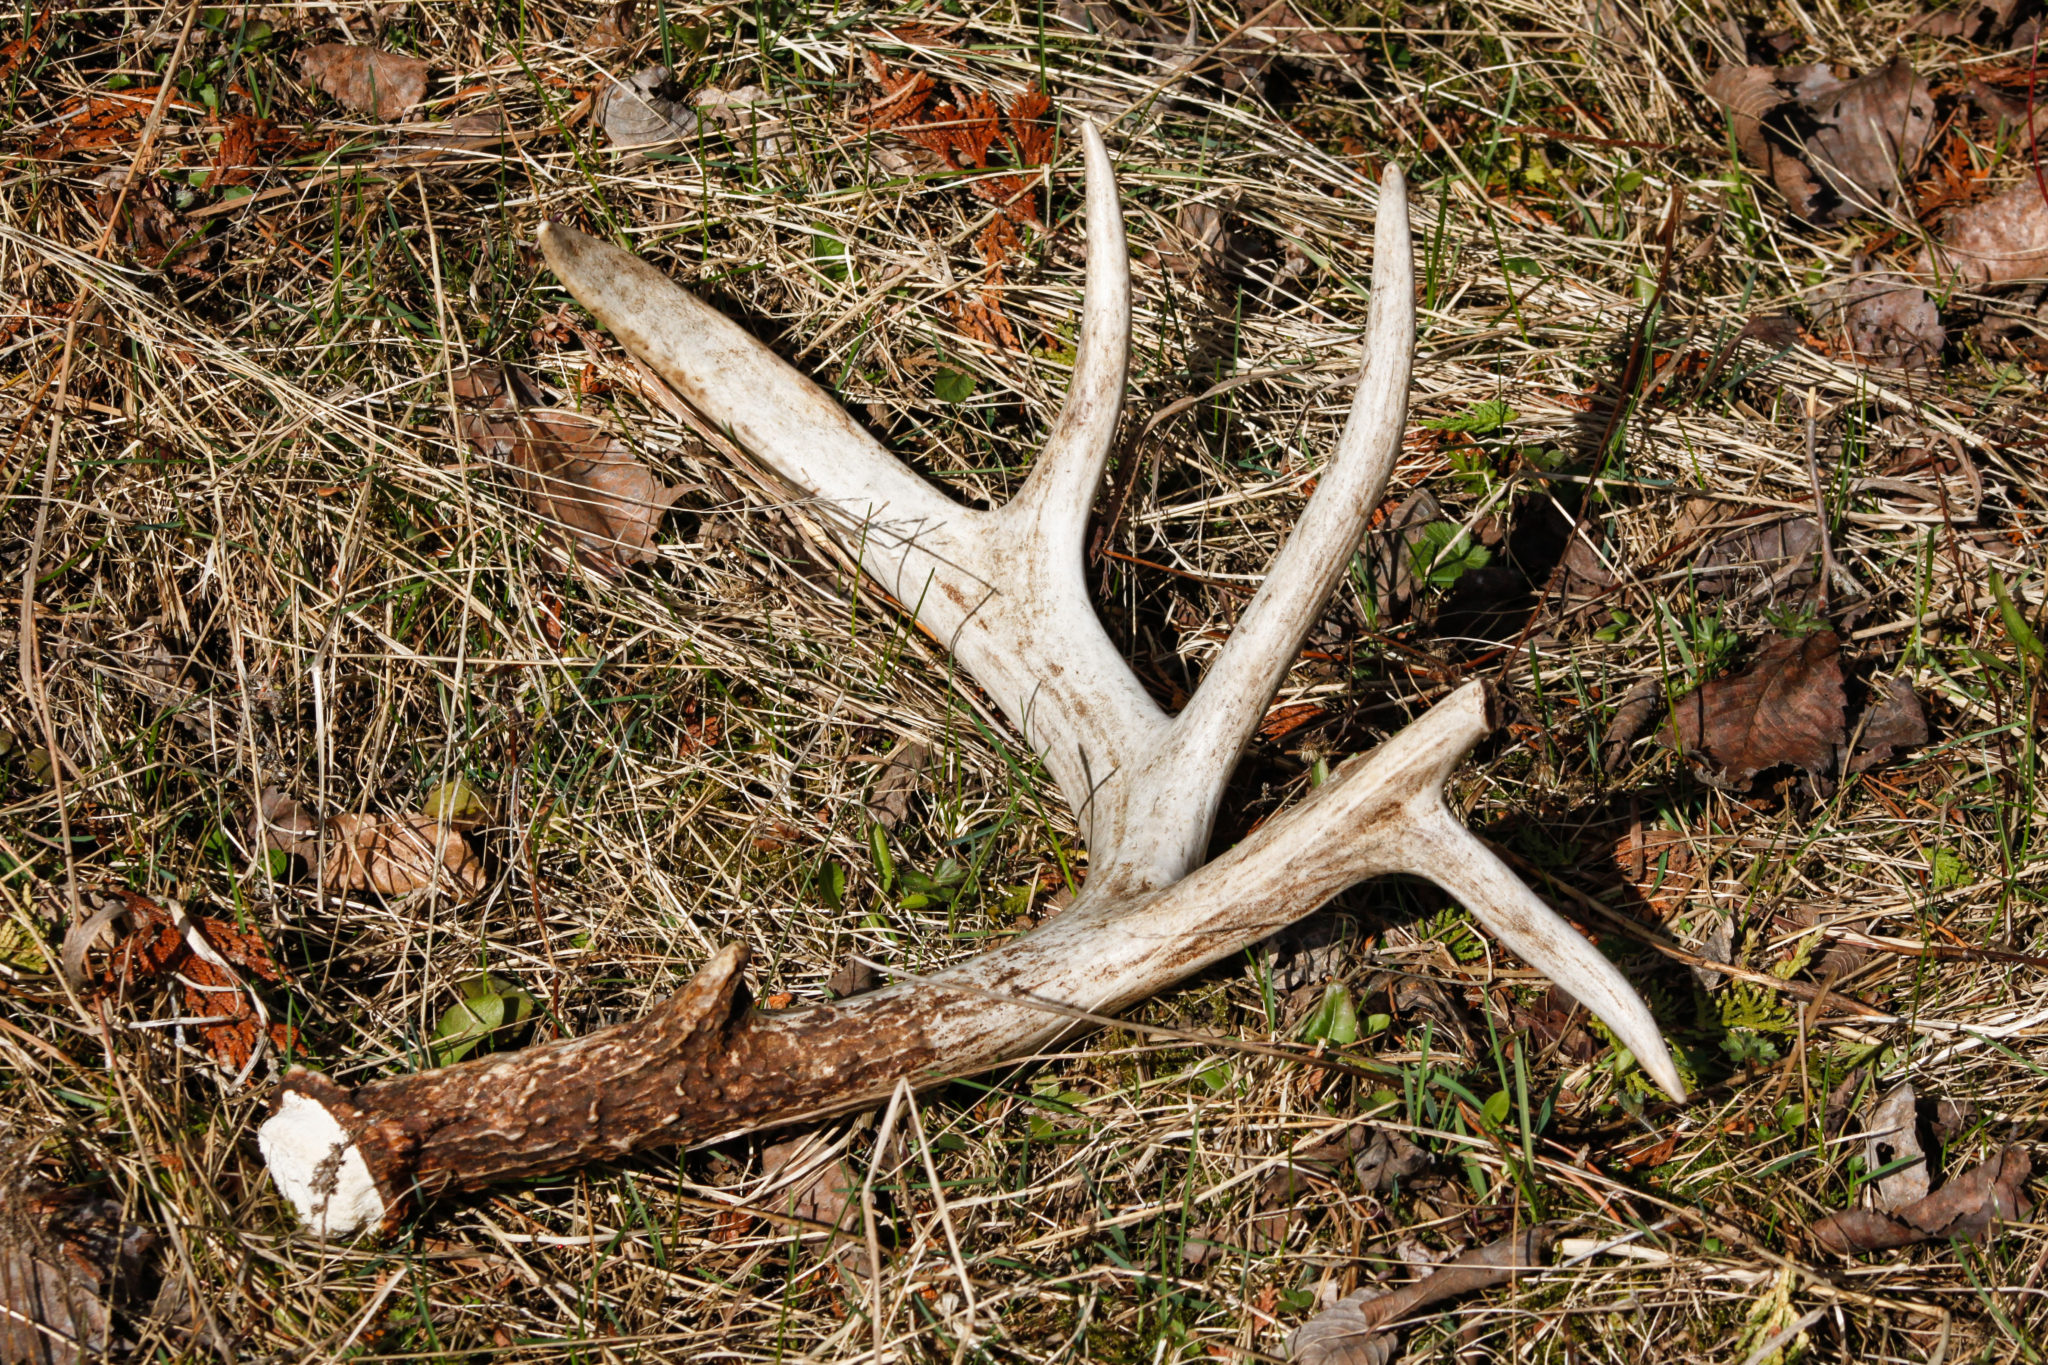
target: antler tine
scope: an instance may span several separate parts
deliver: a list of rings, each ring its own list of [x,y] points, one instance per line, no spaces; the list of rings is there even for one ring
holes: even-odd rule
[[[1405,837],[1401,869],[1433,880],[1466,907],[1498,941],[1577,1000],[1605,1024],[1667,1095],[1682,1101],[1687,1095],[1673,1059],[1649,1008],[1618,968],[1593,944],[1539,898],[1482,841],[1451,816],[1438,795],[1432,809],[1420,810]]]
[[[1111,862],[1127,826],[1125,793],[1131,772],[1156,750],[1168,721],[1110,641],[1088,598],[1079,544],[1119,411],[1129,351],[1129,265],[1111,167],[1099,133],[1083,126],[1087,191],[1088,283],[1072,388],[1051,442],[1018,498],[998,514],[965,509],[892,457],[826,393],[746,331],[633,255],[554,223],[541,229],[542,249],[563,283],[622,343],[794,489],[821,502],[839,538],[874,579],[944,643],[1026,737],[1075,811],[1091,847]]]
[[[1187,707],[1176,720],[1140,796],[1147,808],[1132,821],[1172,834],[1174,845],[1153,850],[1164,872],[1193,865],[1205,851],[1228,776],[1298,654],[1302,642],[1350,563],[1371,512],[1377,506],[1399,453],[1405,425],[1414,336],[1413,260],[1404,176],[1391,164],[1383,175],[1376,218],[1372,291],[1362,370],[1344,431],[1300,519]]]
[[[1086,284],[1072,379],[1057,422],[1022,488],[1000,516],[1005,532],[1034,540],[1034,556],[1057,562],[1059,570],[1079,577],[1081,542],[1089,512],[1108,460],[1125,394],[1131,327],[1131,293],[1128,251],[1114,176],[1102,136],[1091,120],[1081,121],[1085,177]]]
[[[905,548],[912,540],[941,555],[983,515],[961,507],[900,463],[823,390],[744,329],[637,257],[551,221],[539,229],[540,246],[556,275],[628,351],[646,360],[681,396],[709,415],[792,486],[818,499],[822,509],[850,539],[872,549],[871,570],[884,567],[892,590],[922,586],[899,584],[914,556]]]

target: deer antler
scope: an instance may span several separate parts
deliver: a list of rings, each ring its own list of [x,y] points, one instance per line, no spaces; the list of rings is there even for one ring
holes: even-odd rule
[[[821,390],[753,337],[635,257],[557,225],[543,226],[540,242],[555,272],[617,339],[821,512],[862,568],[940,638],[1023,734],[1074,809],[1090,850],[1090,874],[1073,907],[1036,931],[941,973],[838,1003],[771,1015],[749,1011],[740,944],[718,952],[685,988],[642,1019],[569,1040],[347,1090],[311,1072],[288,1075],[260,1140],[275,1181],[308,1222],[333,1235],[395,1220],[415,1197],[556,1171],[654,1145],[698,1142],[863,1107],[906,1078],[923,1085],[1030,1052],[1149,996],[1301,918],[1356,881],[1395,871],[1427,876],[1464,903],[1495,937],[1597,1014],[1668,1094],[1684,1096],[1678,1074],[1650,1012],[1617,969],[1448,812],[1441,791],[1452,767],[1497,724],[1489,689],[1470,683],[1219,858],[1202,863],[1226,781],[1357,546],[1401,446],[1413,345],[1412,257],[1403,178],[1391,167],[1382,182],[1364,370],[1344,433],[1303,515],[1192,701],[1177,717],[1162,712],[1117,653],[1086,596],[1081,540],[1121,408],[1130,333],[1128,257],[1107,150],[1085,123],[1087,286],[1072,389],[1044,451],[1016,498],[994,512],[965,509],[898,463]]]

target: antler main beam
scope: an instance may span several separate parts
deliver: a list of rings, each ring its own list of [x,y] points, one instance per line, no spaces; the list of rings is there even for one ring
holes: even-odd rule
[[[642,1019],[563,1042],[347,1090],[311,1072],[288,1075],[260,1139],[275,1180],[308,1222],[331,1235],[392,1222],[419,1197],[566,1169],[654,1145],[702,1141],[869,1105],[905,1077],[926,1084],[1033,1051],[1077,1029],[1076,1014],[1111,1015],[1306,915],[1352,883],[1393,871],[1424,875],[1460,899],[1497,939],[1600,1016],[1665,1091],[1683,1097],[1676,1069],[1649,1011],[1614,965],[1537,897],[1446,809],[1441,791],[1451,769],[1495,724],[1491,694],[1479,683],[1460,690],[1224,855],[1203,864],[1225,783],[1356,548],[1400,449],[1413,344],[1412,256],[1402,175],[1391,167],[1382,181],[1364,369],[1346,428],[1299,522],[1187,708],[1170,717],[1145,692],[1108,638],[1086,594],[1081,541],[1121,409],[1131,332],[1128,257],[1107,151],[1094,128],[1084,124],[1088,277],[1073,383],[1047,446],[1016,498],[993,512],[963,508],[895,460],[823,392],[749,334],[633,256],[554,224],[542,228],[541,245],[558,276],[615,337],[806,500],[875,580],[945,643],[1038,753],[1077,815],[1090,850],[1090,874],[1073,907],[1032,934],[941,973],[837,1004],[772,1015],[750,1011],[740,946],[717,953],[684,990]]]

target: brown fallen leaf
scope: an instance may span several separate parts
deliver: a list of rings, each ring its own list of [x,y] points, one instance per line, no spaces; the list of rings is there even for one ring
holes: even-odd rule
[[[458,116],[442,122],[410,125],[400,130],[405,136],[379,151],[382,158],[429,162],[442,159],[454,153],[488,151],[506,140],[510,134],[502,112],[494,110]]]
[[[1586,28],[1609,54],[1629,56],[1640,53],[1648,40],[1638,21],[1646,17],[1633,6],[1624,6],[1616,0],[1583,0]]]
[[[844,999],[873,990],[880,984],[880,974],[865,960],[851,954],[844,958],[825,983],[826,989],[836,999]]]
[[[672,73],[668,67],[656,65],[621,79],[611,80],[597,98],[595,113],[597,123],[604,129],[613,146],[623,149],[642,149],[696,139],[702,127],[702,118],[685,103],[661,93],[670,83]]]
[[[1664,688],[1660,680],[1651,677],[1633,684],[1621,697],[1601,737],[1600,759],[1603,769],[1612,774],[1626,761],[1630,747],[1647,730],[1664,700]]]
[[[721,129],[745,157],[773,158],[787,154],[795,145],[788,121],[778,110],[776,99],[758,85],[747,83],[728,90],[717,87],[707,87],[697,92],[694,103],[700,117]]]
[[[2032,1168],[2027,1150],[2015,1144],[1945,1183],[1939,1190],[1894,1210],[1860,1209],[1833,1214],[1813,1226],[1813,1237],[1822,1248],[1843,1256],[1860,1255],[1928,1241],[1961,1238],[1975,1243],[1985,1240],[2000,1222],[2024,1222],[2034,1211],[2024,1189]]]
[[[1527,1030],[1538,1047],[1544,1049],[1555,1047],[1560,1057],[1574,1064],[1592,1061],[1600,1046],[1585,1027],[1586,1011],[1566,993],[1551,985],[1530,1007],[1515,1003],[1511,1005],[1512,1019],[1517,1028]]]
[[[1781,517],[1733,530],[1711,540],[1694,564],[1694,581],[1697,592],[1704,597],[1721,597],[1767,584],[1772,588],[1800,589],[1811,586],[1817,576],[1819,529],[1814,517]]]
[[[907,817],[911,801],[930,758],[930,748],[918,741],[900,740],[881,761],[864,804],[871,817],[884,828],[893,830]]]
[[[1358,1290],[1295,1329],[1286,1342],[1289,1359],[1301,1365],[1387,1365],[1398,1347],[1394,1335],[1381,1329],[1426,1307],[1453,1297],[1510,1282],[1516,1274],[1539,1267],[1555,1236],[1547,1227],[1541,1225],[1462,1255],[1411,1284],[1385,1293],[1373,1288]]]
[[[1659,826],[1639,828],[1617,842],[1614,849],[1615,859],[1643,902],[1655,915],[1667,919],[1685,907],[1691,892],[1701,885],[1704,870],[1688,833]]]
[[[634,454],[627,443],[578,412],[540,407],[541,394],[516,375],[488,363],[470,367],[455,379],[455,395],[473,411],[464,420],[464,436],[486,456],[509,462],[539,515],[566,530],[587,562],[598,568],[655,561],[653,539],[664,513],[687,489],[663,484]]]
[[[616,0],[585,33],[583,43],[588,52],[605,54],[630,45],[639,37],[640,27],[636,15],[638,0]]]
[[[1937,37],[1959,38],[1974,44],[1999,45],[2011,42],[2018,36],[2021,15],[2030,7],[2024,0],[1966,0],[1958,9],[1927,16],[1915,26],[1920,32]]]
[[[1385,1192],[1397,1183],[1428,1172],[1432,1163],[1427,1153],[1402,1135],[1389,1133],[1369,1124],[1355,1124],[1289,1155],[1286,1163],[1268,1172],[1258,1185],[1252,1217],[1225,1225],[1201,1224],[1182,1242],[1181,1257],[1185,1265],[1196,1266],[1231,1248],[1265,1255],[1283,1247],[1299,1213],[1299,1201],[1312,1189],[1337,1183],[1344,1168],[1349,1166],[1362,1192]]]
[[[1900,274],[1866,269],[1865,258],[1859,257],[1851,264],[1850,273],[1836,288],[1832,299],[1816,308],[1816,324],[1840,330],[1847,352],[1877,368],[1902,370],[1929,370],[1937,365],[1947,341],[1938,309],[1918,282]]]
[[[1917,747],[1926,743],[1930,734],[1923,706],[1918,694],[1903,678],[1893,678],[1884,684],[1882,693],[1872,700],[1858,728],[1855,751],[1847,768],[1852,773],[1867,772],[1890,761],[1895,751]]]
[[[465,895],[479,894],[485,883],[483,866],[459,829],[427,815],[397,816],[340,813],[326,820],[326,859],[322,880],[330,891],[373,891],[381,895],[400,895],[431,886],[446,885]],[[300,803],[275,789],[265,790],[259,818],[252,822],[251,841],[262,852],[279,851],[312,861],[320,855],[320,826],[316,816]]]
[[[1419,587],[1412,548],[1422,540],[1426,527],[1445,516],[1439,502],[1427,488],[1417,490],[1386,516],[1373,523],[1363,551],[1383,618],[1399,619],[1406,613]]]
[[[242,971],[273,984],[286,979],[261,938],[225,920],[174,912],[138,894],[118,889],[89,893],[97,913],[66,935],[62,955],[66,977],[90,999],[167,977],[174,983],[182,1024],[219,1066],[240,1073],[264,1042],[281,1055],[295,1046],[296,1032],[288,1025],[268,1021],[259,1011],[238,974]],[[93,969],[89,956],[114,934],[104,965]]]
[[[1557,566],[1554,582],[1568,595],[1588,597],[1615,586],[1620,580],[1599,548],[1582,533],[1573,533]],[[1620,550],[1609,546],[1605,553],[1619,561]]]
[[[307,79],[348,109],[386,121],[396,120],[423,100],[430,66],[422,59],[367,46],[329,43],[311,47],[300,54],[301,67]]]
[[[1877,1208],[1894,1213],[1927,1197],[1931,1189],[1925,1153],[1918,1139],[1917,1096],[1909,1082],[1896,1087],[1872,1109],[1866,1125],[1865,1148],[1865,1171],[1876,1174],[1902,1160],[1909,1163],[1875,1180],[1875,1201]]]
[[[1288,0],[1277,0],[1245,23],[1216,56],[1223,66],[1218,81],[1227,90],[1236,90],[1254,84],[1277,65],[1332,64],[1349,74],[1363,74],[1371,68],[1372,41],[1360,35],[1334,32],[1320,19],[1305,16]]]
[[[121,1202],[92,1187],[60,1187],[37,1177],[28,1169],[36,1144],[24,1143],[0,1161],[0,1363],[7,1365],[69,1365],[89,1359],[100,1360],[114,1347],[112,1311],[143,1304],[158,1235],[126,1218]]]
[[[1827,630],[1803,637],[1780,637],[1765,643],[1747,672],[1710,681],[1677,700],[1666,730],[1666,743],[1674,743],[1704,779],[1740,788],[1748,786],[1760,771],[1789,764],[1817,776],[1830,770],[1846,737],[1846,702],[1837,635]]]
[[[1996,197],[1956,211],[1945,224],[1937,248],[1920,252],[1915,267],[1922,275],[1950,275],[1975,284],[1993,284],[2048,274],[2048,202],[2035,178],[2029,175]]]
[[[769,1196],[777,1211],[840,1228],[851,1227],[859,1212],[858,1202],[864,1181],[842,1155],[821,1163],[811,1159],[812,1138],[799,1137],[769,1146],[762,1151],[762,1175],[773,1179],[794,1167],[792,1182]]]
[[[190,235],[190,223],[164,203],[158,177],[138,177],[124,202],[121,198],[121,186],[129,177],[124,169],[112,169],[96,177],[94,207],[103,223],[112,218],[117,205],[121,208],[120,222],[114,224],[116,239],[129,246],[139,261],[152,267],[163,263],[173,248]]]
[[[1154,249],[1145,254],[1144,261],[1183,279],[1219,279],[1226,275],[1233,240],[1228,229],[1226,210],[1217,204],[1196,202],[1182,205],[1176,211],[1173,228]]]
[[[1904,58],[1895,58],[1885,69],[1844,82],[1823,66],[1723,66],[1708,80],[1707,95],[1727,110],[1741,155],[1768,175],[1796,214],[1813,222],[1831,222],[1892,206],[1924,154],[1934,131],[1934,102],[1926,84]]]

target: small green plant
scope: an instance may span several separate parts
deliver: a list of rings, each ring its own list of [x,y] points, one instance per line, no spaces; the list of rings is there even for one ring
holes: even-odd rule
[[[1337,1047],[1347,1046],[1357,1041],[1361,1034],[1360,1022],[1352,992],[1341,981],[1329,983],[1316,1009],[1302,1025],[1299,1036],[1306,1043],[1325,1041]]]
[[[845,867],[836,861],[827,859],[814,873],[814,886],[820,899],[830,909],[837,912],[843,909],[848,877]]]
[[[1767,1065],[1778,1060],[1780,1055],[1777,1045],[1756,1031],[1744,1028],[1730,1029],[1721,1039],[1721,1047],[1731,1061],[1739,1067],[1753,1064],[1758,1066]]]
[[[966,403],[976,390],[977,380],[973,373],[942,367],[934,375],[933,383],[935,396],[942,402],[957,405]]]
[[[2048,663],[2048,649],[2028,623],[2022,610],[2011,594],[2002,575],[1994,568],[1989,571],[1988,582],[2001,615],[2001,620],[2007,635],[2021,655],[2038,670]]]
[[[1626,611],[1619,609],[1611,609],[1608,614],[1609,624],[1593,632],[1593,638],[1601,642],[1612,643],[1618,641],[1634,623],[1634,618]]]
[[[900,872],[899,881],[905,892],[900,905],[906,910],[919,910],[935,903],[950,904],[967,888],[968,868],[952,858],[941,859],[929,875],[909,868]]]
[[[526,1027],[536,1009],[535,997],[511,981],[494,973],[484,973],[460,984],[458,1000],[439,1018],[429,1048],[435,1066],[451,1065],[482,1049],[486,1051],[513,1041]]]
[[[1039,1142],[1055,1141],[1067,1136],[1079,1137],[1071,1132],[1071,1124],[1058,1122],[1062,1119],[1080,1118],[1079,1108],[1090,1098],[1083,1092],[1065,1087],[1056,1079],[1044,1079],[1033,1084],[1033,1110],[1027,1119],[1032,1140]]]
[[[484,820],[488,818],[490,811],[489,805],[464,778],[458,776],[431,788],[422,802],[422,813],[435,820],[451,822]]]
[[[1933,891],[1942,891],[1972,884],[1976,879],[1976,872],[1953,848],[1937,847],[1930,856],[1930,868],[1929,885]]]
[[[1429,589],[1440,591],[1449,589],[1466,573],[1485,566],[1491,559],[1490,552],[1475,542],[1461,527],[1449,522],[1433,522],[1421,528],[1409,548],[1411,569],[1417,582]]]
[[[1456,906],[1443,909],[1429,919],[1424,930],[1424,936],[1439,941],[1459,962],[1471,962],[1485,955],[1485,946],[1465,918],[1465,912]]]
[[[851,250],[845,239],[819,226],[811,231],[812,265],[825,278],[836,281],[845,281],[851,278],[853,271]]]
[[[1499,431],[1519,415],[1503,400],[1484,400],[1448,417],[1424,420],[1421,425],[1428,429],[1477,436],[1487,435]]]
[[[1739,634],[1716,615],[1711,617],[1701,616],[1693,618],[1691,645],[1696,662],[1695,671],[1701,677],[1708,677],[1719,672],[1738,652],[1741,642]]]
[[[1488,451],[1476,445],[1446,450],[1445,455],[1460,481],[1472,494],[1483,495],[1491,491],[1497,478],[1493,459]]]
[[[1810,606],[1802,604],[1797,606],[1767,609],[1764,617],[1776,632],[1789,637],[1802,638],[1832,628],[1831,623],[1814,612]]]
[[[868,831],[868,843],[875,874],[885,895],[892,891],[896,878],[896,867],[888,845],[887,835],[881,824],[870,824]]]
[[[41,926],[17,912],[13,915],[0,916],[0,962],[23,971],[40,973],[48,970],[43,949],[44,937]]]

